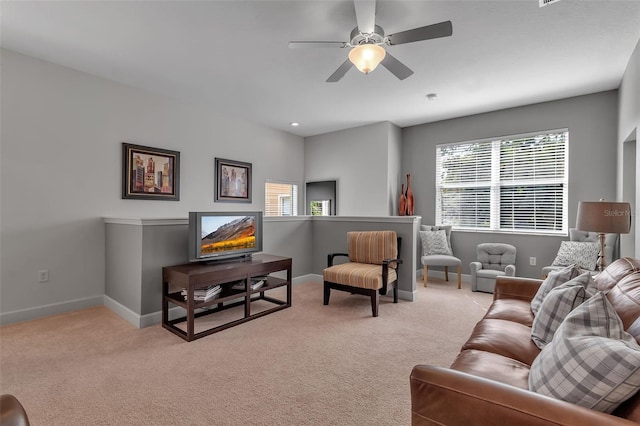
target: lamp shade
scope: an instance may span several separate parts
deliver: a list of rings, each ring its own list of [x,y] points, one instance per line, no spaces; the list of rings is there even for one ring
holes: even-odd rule
[[[590,201],[579,201],[578,208],[576,226],[577,230],[589,231],[601,233],[626,233],[630,232],[631,222],[631,208],[630,203],[626,202]]]
[[[362,44],[353,48],[348,55],[351,62],[363,73],[367,74],[375,69],[384,58],[386,55],[385,49],[378,45],[374,44]]]

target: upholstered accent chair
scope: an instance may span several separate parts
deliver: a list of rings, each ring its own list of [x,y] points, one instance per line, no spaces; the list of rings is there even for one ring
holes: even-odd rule
[[[570,227],[569,232],[569,241],[563,241],[555,258],[551,266],[542,267],[542,276],[543,280],[552,271],[561,269],[571,264],[575,264],[583,270],[597,273],[597,255],[600,251],[599,237],[599,233],[579,230]],[[605,247],[604,254],[605,266],[607,266],[619,257],[618,246],[619,234],[615,233],[605,234]],[[586,247],[580,247],[581,243],[597,243],[597,246],[593,245],[595,253]]]
[[[503,243],[482,243],[477,245],[476,250],[476,261],[470,263],[471,281],[472,291],[478,291],[490,293],[494,291],[497,276],[515,276],[516,247],[512,245]]]
[[[347,233],[348,253],[333,253],[328,255],[327,268],[323,270],[324,290],[324,305],[328,305],[331,289],[370,296],[373,317],[378,317],[379,296],[387,294],[390,287],[393,291],[393,302],[397,304],[398,296],[397,281],[398,277],[397,273],[398,265],[403,262],[400,259],[401,238],[397,236],[396,231],[353,231]],[[348,262],[334,264],[334,259],[341,256],[348,258]]]
[[[458,275],[458,289],[461,289],[461,281],[462,263],[460,259],[454,256],[451,246],[451,233],[452,227],[448,225],[433,226],[429,225],[421,225],[420,237],[422,244],[422,250],[421,262],[423,266],[423,281],[424,287],[427,287],[428,273],[429,267],[433,266],[438,267],[444,267],[445,276],[445,280],[449,281],[448,272],[448,267],[455,267]]]

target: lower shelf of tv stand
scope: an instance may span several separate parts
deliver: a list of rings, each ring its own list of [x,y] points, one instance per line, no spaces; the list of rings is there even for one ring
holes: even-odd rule
[[[189,264],[163,268],[163,295],[162,306],[163,314],[162,327],[186,340],[191,341],[215,333],[291,306],[291,258],[287,258],[262,254],[264,255],[254,255],[252,259],[243,262],[223,263],[214,265],[200,264]],[[180,292],[168,292],[171,285],[190,290],[188,294],[193,294],[194,290],[210,284],[222,284],[223,290],[219,296],[206,302],[198,302],[192,299],[186,301]],[[279,271],[286,271],[287,279],[269,276],[263,286],[257,289],[238,290],[232,289],[228,284],[240,278],[250,282],[252,277]],[[169,305],[178,306],[186,310],[186,314],[178,318],[169,319]],[[196,326],[205,330],[196,332]],[[283,293],[287,295],[283,298],[277,297]],[[195,319],[201,319],[197,324]],[[277,291],[280,287],[284,291]],[[222,318],[217,319],[215,314]]]
[[[243,316],[239,318],[226,321],[219,325],[211,327],[199,332],[194,332],[192,340],[206,336],[269,314],[286,308],[290,306],[284,301],[266,296],[262,297],[252,297],[251,303],[261,300],[275,305],[275,306],[253,313],[248,316]],[[242,310],[245,304],[244,300],[222,304],[222,306],[216,306],[194,313],[194,320],[209,316],[217,314],[223,311],[237,309]],[[165,327],[179,336],[190,342],[186,328],[188,319],[188,316],[183,316],[169,321]],[[197,330],[198,325],[197,320],[194,326]],[[179,327],[181,324],[183,328]]]

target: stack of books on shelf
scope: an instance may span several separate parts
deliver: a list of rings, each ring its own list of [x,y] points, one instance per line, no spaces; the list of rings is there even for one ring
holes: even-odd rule
[[[219,285],[211,285],[211,286],[200,288],[194,290],[194,300],[200,302],[205,302],[210,300],[218,296],[222,290],[222,287]],[[183,288],[182,294],[186,302],[188,297],[187,290]]]
[[[263,286],[266,282],[267,277],[265,276],[261,277],[253,277],[251,285],[251,290],[255,290]]]
[[[254,276],[256,277],[252,277],[252,279],[250,287],[251,290],[255,290],[261,287],[266,283],[267,277],[268,276]],[[232,288],[235,290],[245,290],[245,282],[244,280],[240,280],[240,281],[234,284],[233,284]]]

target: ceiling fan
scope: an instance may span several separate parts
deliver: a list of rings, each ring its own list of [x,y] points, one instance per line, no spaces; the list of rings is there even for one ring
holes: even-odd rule
[[[386,35],[381,27],[375,24],[375,14],[376,0],[354,0],[357,23],[357,27],[351,31],[350,41],[346,42],[338,41],[289,41],[289,48],[350,48],[349,57],[326,81],[331,82],[338,82],[354,64],[362,72],[367,74],[375,69],[380,63],[399,79],[403,80],[412,75],[413,71],[385,50],[384,46],[390,46],[450,36],[452,35],[452,27],[451,20],[403,31],[395,34]]]

